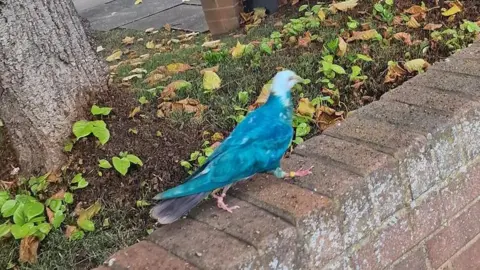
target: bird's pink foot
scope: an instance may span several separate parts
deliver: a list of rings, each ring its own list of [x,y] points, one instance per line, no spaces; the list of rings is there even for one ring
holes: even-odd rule
[[[215,194],[212,194],[213,198],[215,198],[217,201],[217,207],[226,211],[230,213],[233,213],[233,210],[240,208],[239,206],[228,207],[228,205],[224,203],[223,198],[224,200],[225,194],[221,194],[220,196]]]
[[[309,169],[303,170],[301,167],[299,170],[295,171],[293,177],[301,177],[306,176],[312,174],[312,171],[313,167],[312,165]]]

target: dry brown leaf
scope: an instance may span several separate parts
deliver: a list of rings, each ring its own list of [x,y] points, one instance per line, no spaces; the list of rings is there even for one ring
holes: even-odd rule
[[[267,101],[270,94],[270,89],[272,85],[270,84],[265,84],[262,88],[260,95],[258,96],[256,101],[253,104],[249,106],[249,110],[252,110],[257,108],[262,105]]]
[[[297,112],[302,115],[312,117],[315,112],[315,108],[310,102],[308,98],[301,98],[298,103]]]
[[[46,207],[46,209],[48,220],[50,224],[53,224],[54,218],[54,214],[52,210],[48,207]]]
[[[423,29],[426,30],[432,31],[440,28],[444,25],[440,24],[437,24],[429,23],[425,25]]]
[[[407,45],[412,45],[411,36],[409,33],[404,32],[401,32],[394,34],[393,37],[398,40],[402,41]]]
[[[405,24],[410,28],[414,28],[415,29],[421,27],[421,26],[415,18],[414,16],[411,16],[409,21]]]
[[[136,107],[130,112],[128,117],[131,118],[132,118],[137,114],[140,112],[140,107],[138,106]]]
[[[406,70],[405,70],[396,62],[390,61],[388,64],[388,71],[384,81],[384,83],[391,83],[395,82],[406,74]]]
[[[343,11],[347,11],[350,9],[352,9],[358,5],[358,0],[346,0],[348,1],[339,2],[335,2],[330,5],[330,8],[333,13],[334,13],[338,10]]]
[[[392,23],[397,26],[402,24],[403,22],[403,20],[401,16],[395,16]]]
[[[323,131],[329,127],[340,121],[344,119],[344,113],[343,111],[337,112],[333,109],[326,106],[319,106],[315,111],[315,120],[320,130]]]
[[[427,12],[427,9],[421,6],[417,5],[414,5],[412,6],[408,9],[404,10],[404,13],[406,13],[414,15],[421,13],[423,13]]]
[[[182,80],[179,80],[172,82],[165,87],[159,96],[163,99],[171,98],[175,97],[175,91],[182,88],[187,87],[189,87],[191,84],[189,82]]]
[[[126,36],[122,41],[123,44],[128,45],[129,45],[134,43],[135,37]]]
[[[34,236],[27,236],[21,240],[19,254],[19,261],[25,263],[35,264],[37,261],[37,252],[39,244],[39,239]]]
[[[298,40],[298,46],[303,47],[308,47],[308,46],[311,42],[311,34],[308,30],[304,35],[304,37],[299,37]]]
[[[350,42],[358,40],[369,40],[375,38],[378,34],[378,32],[374,29],[370,29],[372,30],[360,31],[353,31],[351,37],[347,39],[347,42]]]
[[[65,235],[67,239],[69,239],[73,233],[77,230],[77,227],[75,226],[67,225],[65,232]]]
[[[50,197],[50,199],[56,199],[63,200],[64,198],[65,192],[66,191],[62,189],[62,190],[59,191]]]
[[[164,25],[165,30],[170,32],[171,30],[171,25],[167,23],[167,24]]]
[[[341,56],[340,57],[344,56],[347,50],[347,44],[343,38],[341,37],[339,37],[339,41],[337,53],[337,56]]]
[[[163,102],[158,105],[157,117],[169,116],[172,111],[181,112],[194,113],[196,117],[200,117],[203,112],[209,107],[203,105],[196,99],[187,98],[176,102]]]
[[[200,73],[202,75],[207,71],[211,71],[217,73],[219,70],[219,65],[214,66],[209,68],[206,68],[201,70]]]

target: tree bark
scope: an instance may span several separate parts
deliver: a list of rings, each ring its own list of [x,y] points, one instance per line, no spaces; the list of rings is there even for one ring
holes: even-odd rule
[[[62,145],[71,133],[71,123],[80,117],[91,93],[105,88],[107,84],[106,76],[107,68],[96,56],[71,0],[0,0],[0,116],[4,121],[19,160],[22,174],[27,174],[54,171],[62,166],[65,159]]]

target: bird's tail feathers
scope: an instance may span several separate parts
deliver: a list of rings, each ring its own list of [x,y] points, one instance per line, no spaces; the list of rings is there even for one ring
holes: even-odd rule
[[[202,201],[210,192],[203,192],[187,196],[169,199],[162,201],[156,205],[151,209],[150,213],[153,218],[157,219],[160,224],[169,224],[177,220],[181,217],[187,213],[194,207]]]

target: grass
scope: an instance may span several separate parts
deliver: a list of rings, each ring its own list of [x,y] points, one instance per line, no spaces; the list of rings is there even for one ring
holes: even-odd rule
[[[457,47],[448,46],[448,38],[434,43],[428,31],[408,28],[404,25],[392,26],[377,18],[372,18],[373,5],[364,3],[356,9],[364,12],[350,11],[346,13],[328,14],[329,24],[323,22],[307,31],[313,35],[318,35],[318,40],[310,42],[306,47],[298,46],[298,39],[304,37],[305,29],[296,35],[284,34],[281,40],[282,48],[276,50],[270,55],[256,47],[253,52],[233,60],[230,51],[237,44],[261,43],[265,38],[270,41],[272,32],[281,32],[291,19],[304,16],[304,12],[288,8],[276,15],[265,18],[263,23],[251,30],[245,36],[243,29],[221,38],[223,46],[217,51],[202,47],[202,43],[212,39],[208,34],[201,34],[186,42],[177,42],[182,32],[161,30],[157,33],[147,34],[141,31],[127,30],[117,30],[95,33],[95,41],[105,49],[98,54],[104,59],[118,49],[124,50],[123,60],[149,54],[149,58],[140,67],[149,73],[161,66],[173,63],[187,63],[194,69],[172,75],[172,79],[149,86],[141,80],[132,80],[126,85],[122,81],[135,67],[123,64],[112,70],[111,79],[113,84],[127,91],[133,91],[137,98],[144,96],[150,100],[151,111],[155,110],[158,103],[157,97],[165,86],[176,80],[184,80],[191,83],[191,87],[177,91],[174,100],[193,98],[208,106],[200,120],[204,130],[222,132],[225,136],[238,123],[231,117],[246,109],[256,100],[262,88],[279,69],[286,68],[293,70],[302,77],[312,82],[293,89],[293,100],[296,107],[301,98],[313,99],[329,95],[334,92],[340,97],[331,104],[323,103],[338,111],[351,111],[380,96],[414,75],[408,74],[393,83],[384,83],[389,61],[403,63],[409,60],[420,58],[432,63],[449,56],[454,50],[464,47],[472,40],[474,35],[465,34]],[[85,235],[84,240],[70,241],[58,230],[52,232],[41,244],[38,265],[21,265],[21,269],[90,269],[100,264],[115,251],[132,244],[146,235],[146,228],[152,228],[147,209],[127,208],[114,202],[105,202],[104,208],[94,220],[98,229]],[[322,81],[326,75],[320,71],[322,56],[337,54],[327,50],[326,45],[339,36],[352,32],[347,29],[348,15],[358,20],[359,24],[367,23],[371,29],[376,29],[382,34],[389,32],[382,41],[368,40],[348,43],[348,51],[344,57],[334,56],[334,63],[345,69],[346,75],[338,75],[330,81],[331,85]],[[11,240],[0,240],[0,269],[11,263],[17,264],[18,242]],[[222,80],[221,87],[208,94],[203,91],[203,77],[199,70],[219,65],[218,75]],[[451,23],[440,15],[440,10],[431,10],[425,22],[443,23],[442,30],[457,28],[463,18],[475,20],[475,12],[467,13],[467,7],[465,14],[461,14]],[[186,112],[174,112],[167,119],[180,129],[187,130],[199,120]],[[349,76],[353,65],[358,65],[363,75],[368,77],[361,86],[355,87]],[[392,38],[391,33],[409,32],[414,40],[421,41],[408,47],[404,42]],[[366,54],[373,58],[372,62],[353,61],[357,54]],[[311,131],[306,138],[321,132],[319,123],[311,125]],[[149,40],[162,45],[160,49],[147,49],[145,45]],[[125,36],[135,37],[135,42],[128,46],[120,43]],[[402,3],[395,10],[395,15],[400,15],[409,4]],[[248,93],[246,101],[241,102],[237,94],[242,91]],[[110,227],[101,227],[106,217],[110,222]],[[469,4],[470,11],[474,7],[478,8],[478,4]],[[135,149],[124,149],[134,153],[140,152]],[[307,123],[316,123],[315,118]]]

